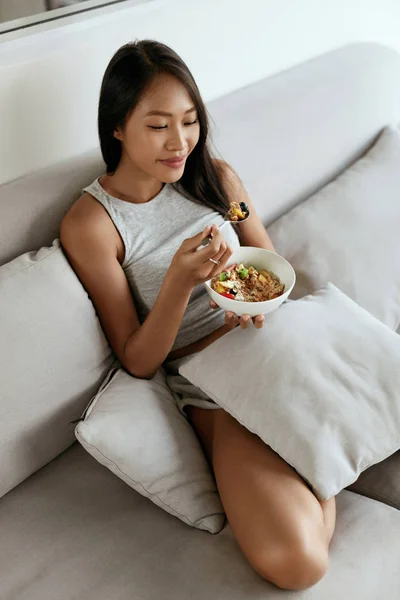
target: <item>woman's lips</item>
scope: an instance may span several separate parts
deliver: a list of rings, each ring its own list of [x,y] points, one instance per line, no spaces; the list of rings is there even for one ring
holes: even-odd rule
[[[185,161],[186,160],[186,156],[182,157],[164,160],[159,161],[161,162],[165,165],[171,168],[179,168]]]

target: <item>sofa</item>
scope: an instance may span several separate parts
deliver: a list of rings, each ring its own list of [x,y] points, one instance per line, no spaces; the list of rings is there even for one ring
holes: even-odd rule
[[[0,308],[0,342],[0,442],[3,463],[0,474],[0,600],[202,600],[273,600],[283,597],[310,600],[354,599],[359,600],[397,600],[400,596],[400,451],[363,472],[357,481],[337,495],[337,524],[331,544],[329,571],[319,583],[305,591],[292,592],[280,590],[257,575],[242,556],[227,522],[217,536],[191,527],[157,507],[92,458],[75,439],[74,427],[114,362],[114,356],[102,332],[93,307],[78,280],[60,264],[53,282],[44,277],[35,296],[26,277],[30,268],[59,235],[59,223],[84,186],[105,171],[98,148],[0,186],[0,202]],[[400,124],[400,57],[394,50],[375,44],[358,44],[339,49],[208,103],[214,126],[215,150],[237,170],[274,242],[274,222],[320,189],[367,152],[385,126]],[[19,271],[21,296],[10,295],[8,284],[15,273],[9,265],[28,252]],[[63,295],[54,297],[57,285]]]

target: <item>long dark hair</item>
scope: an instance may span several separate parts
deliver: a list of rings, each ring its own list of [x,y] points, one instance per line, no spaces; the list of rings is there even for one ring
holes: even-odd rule
[[[166,73],[172,75],[184,85],[195,105],[200,126],[200,135],[198,143],[188,157],[183,175],[179,181],[173,184],[176,189],[187,197],[211,208],[222,214],[226,213],[229,202],[219,175],[220,170],[216,165],[211,155],[208,143],[209,125],[207,111],[194,78],[184,61],[168,46],[153,40],[140,40],[123,45],[112,57],[103,76],[98,107],[98,129],[101,150],[108,174],[113,174],[118,166],[122,152],[121,142],[113,136],[113,132],[118,127],[123,127],[127,119],[136,106],[147,87],[156,75]]]

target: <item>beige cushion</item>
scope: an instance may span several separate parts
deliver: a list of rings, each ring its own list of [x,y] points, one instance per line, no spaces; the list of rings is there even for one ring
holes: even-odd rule
[[[319,288],[329,280],[359,304],[394,330],[400,326],[400,131],[388,128],[382,134],[371,150],[335,180],[309,199],[274,223],[269,230],[278,252],[284,256],[295,268],[297,279],[292,298],[297,298]]]
[[[195,433],[185,417],[177,409],[173,395],[167,385],[164,372],[160,369],[152,380],[136,379],[120,367],[110,380],[106,380],[86,412],[84,419],[76,427],[77,439],[91,455],[134,489],[168,512],[190,525],[214,533],[220,531],[224,522],[224,513],[212,474]]]
[[[92,304],[60,248],[58,239],[51,247],[23,255],[0,268],[0,371],[1,375],[0,402],[0,497],[69,446],[74,440],[74,427],[69,422],[79,417],[84,407],[98,387],[113,359],[110,348],[104,336]]]
[[[249,331],[233,330],[180,366],[180,373],[200,388],[250,430],[258,435],[310,484],[318,498],[324,501],[355,481],[361,472],[395,452],[400,446],[400,337],[329,283],[324,289],[300,300],[287,303],[266,317],[265,327],[260,331],[253,328]]]

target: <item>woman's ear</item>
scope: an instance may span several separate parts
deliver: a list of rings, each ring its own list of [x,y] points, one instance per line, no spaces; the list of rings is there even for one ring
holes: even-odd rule
[[[113,133],[113,136],[121,141],[122,137],[120,130],[117,128],[116,128]]]

